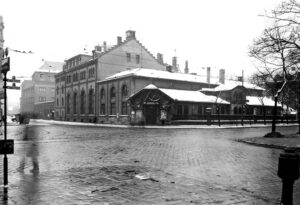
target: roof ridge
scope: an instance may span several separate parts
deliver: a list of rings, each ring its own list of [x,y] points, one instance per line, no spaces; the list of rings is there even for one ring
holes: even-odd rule
[[[157,60],[159,59],[155,58],[155,56],[146,48],[147,47],[143,45],[139,40],[135,39],[137,42],[138,43],[143,47],[141,48],[144,48],[148,54],[156,60],[159,64],[164,65],[165,65],[165,64]]]

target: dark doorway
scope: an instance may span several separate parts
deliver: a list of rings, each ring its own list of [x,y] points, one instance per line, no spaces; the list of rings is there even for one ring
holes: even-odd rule
[[[158,110],[159,112],[159,106],[155,105],[146,105],[145,108],[145,123],[147,124],[154,125],[152,124],[157,124]]]

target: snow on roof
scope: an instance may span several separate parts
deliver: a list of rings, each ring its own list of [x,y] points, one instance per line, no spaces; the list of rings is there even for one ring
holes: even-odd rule
[[[218,98],[214,96],[206,95],[198,91],[180,90],[173,89],[169,89],[157,88],[161,91],[174,100],[180,101],[197,102],[216,103],[226,104],[230,104],[230,103],[220,98]]]
[[[41,67],[40,66],[38,70],[44,71],[43,70],[47,71],[51,70],[53,72],[58,72],[62,71],[63,65],[65,63],[61,62],[49,61],[44,61],[44,63]]]
[[[202,91],[213,91],[217,92],[222,91],[226,91],[231,90],[238,86],[242,86],[242,82],[238,81],[228,80],[224,82],[226,83],[225,84],[221,84],[218,86],[214,88],[203,88]],[[253,84],[246,82],[244,82],[243,85],[246,89],[253,89],[260,90],[264,90],[264,89]]]
[[[150,89],[157,89],[159,90],[168,96],[172,99],[176,101],[198,102],[213,103],[230,104],[230,103],[220,98],[218,98],[214,96],[206,95],[198,91],[183,90],[171,89],[159,88],[152,84],[150,84],[145,87],[141,90]]]
[[[261,105],[268,106],[273,106],[275,105],[275,101],[274,101],[270,98],[265,97],[251,96],[246,96],[246,98],[247,102],[248,100],[247,105],[258,106],[263,106]],[[279,103],[278,102],[278,107],[282,107],[283,106]]]
[[[206,80],[206,76],[195,75],[191,74],[179,73],[173,73],[166,71],[152,69],[146,68],[136,68],[130,70],[124,71],[108,77],[104,80],[109,80],[130,76],[136,76],[153,78],[164,79],[193,82],[198,83],[207,83]],[[214,84],[218,84],[218,78],[215,78],[211,77],[211,83]]]
[[[157,89],[157,87],[155,85],[151,84],[148,85],[144,88],[142,89]]]

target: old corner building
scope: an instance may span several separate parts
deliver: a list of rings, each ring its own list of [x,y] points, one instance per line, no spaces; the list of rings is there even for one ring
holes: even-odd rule
[[[185,73],[178,73],[177,58],[173,57],[171,66],[164,63],[162,54],[158,53],[156,59],[136,38],[135,31],[130,30],[125,33],[127,38],[122,42],[122,37],[117,37],[117,44],[109,47],[105,41],[102,45],[95,46],[92,55],[82,54],[77,55],[65,61],[63,71],[55,75],[55,120],[118,124],[150,124],[171,123],[177,120],[200,120],[208,114],[218,113],[223,114],[238,114],[242,112],[242,104],[247,104],[247,114],[257,114],[261,104],[256,98],[262,95],[263,90],[250,84],[238,82],[225,82],[225,69],[220,69],[219,78],[211,78],[210,73],[210,68],[207,68],[207,76],[188,74],[188,65],[186,61]],[[272,106],[269,103],[266,107],[270,110]]]
[[[135,31],[130,30],[126,32],[126,39],[122,41],[122,37],[118,36],[116,45],[110,47],[105,41],[102,45],[95,46],[92,55],[82,54],[77,55],[65,61],[63,71],[57,74],[55,78],[56,95],[55,112],[55,119],[60,120],[86,122],[104,122],[100,117],[105,111],[106,123],[113,121],[123,113],[126,119],[130,110],[128,103],[126,103],[126,108],[128,112],[124,113],[124,109],[125,104],[123,104],[123,110],[121,113],[121,104],[118,100],[123,90],[123,94],[127,92],[126,97],[123,95],[125,100],[131,94],[129,90],[130,86],[127,82],[122,82],[112,85],[107,84],[105,88],[99,88],[98,83],[115,74],[124,71],[131,70],[138,67],[153,68],[160,70],[165,70],[166,68],[161,54],[158,54],[158,60],[136,39]],[[99,100],[102,95],[101,100],[106,102],[101,106]],[[106,103],[109,99],[111,103]]]

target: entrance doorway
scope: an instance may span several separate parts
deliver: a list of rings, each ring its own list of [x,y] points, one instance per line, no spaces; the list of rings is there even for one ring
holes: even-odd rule
[[[146,105],[144,110],[145,114],[145,123],[151,125],[157,124],[157,122],[159,114],[159,106],[157,105]]]

